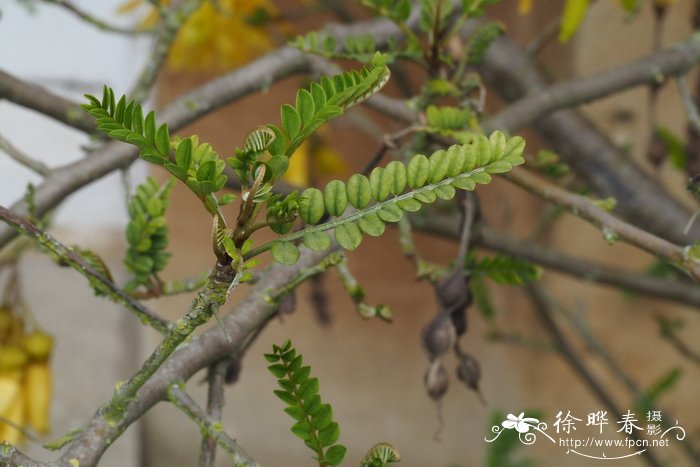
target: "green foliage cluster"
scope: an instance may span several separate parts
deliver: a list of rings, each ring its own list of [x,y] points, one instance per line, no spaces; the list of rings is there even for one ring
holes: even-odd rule
[[[462,143],[469,143],[480,131],[477,116],[471,109],[466,106],[462,107],[447,106],[437,106],[432,104],[427,106],[426,113],[427,126],[426,131],[454,139]]]
[[[311,31],[305,35],[299,36],[290,42],[291,45],[307,53],[313,53],[326,58],[347,59],[363,62],[369,62],[376,53],[380,52],[373,36],[367,34],[356,36],[346,36],[341,43],[333,36],[324,32]],[[388,63],[401,59],[419,60],[422,54],[419,44],[415,41],[410,41],[406,44],[399,44],[395,38],[390,38],[385,46],[381,51],[387,58]]]
[[[169,195],[174,183],[169,180],[160,185],[153,179],[149,177],[146,182],[138,186],[135,194],[131,197],[128,208],[129,220],[126,230],[126,236],[128,247],[124,260],[125,267],[134,276],[126,283],[125,290],[130,291],[142,285],[149,286],[153,276],[164,269],[171,255],[165,251],[168,245],[168,229],[165,218],[165,211],[167,207]]]
[[[504,255],[496,255],[479,259],[470,254],[466,259],[465,270],[470,278],[470,290],[475,303],[484,318],[491,321],[496,315],[496,309],[492,303],[486,278],[502,285],[518,286],[539,280],[542,273],[541,267],[520,258]]]
[[[481,63],[490,45],[497,39],[502,36],[505,31],[505,27],[503,23],[497,22],[489,22],[480,26],[472,36],[468,44],[467,51],[467,58],[466,63],[470,65],[477,65]]]
[[[520,258],[503,255],[496,255],[489,257],[485,257],[478,261],[470,268],[471,274],[483,276],[487,277],[498,284],[516,286],[536,281],[540,278],[542,271],[541,267]]]
[[[90,102],[82,107],[96,118],[99,130],[104,132],[111,138],[137,146],[140,150],[139,156],[146,161],[162,166],[178,179],[184,182],[196,196],[202,200],[206,209],[213,215],[219,215],[219,203],[214,194],[223,188],[228,178],[223,173],[225,165],[209,144],[199,144],[197,136],[171,141],[167,124],[156,125],[155,114],[152,110],[144,117],[141,105],[123,96],[116,102],[113,90],[105,86],[101,101],[91,95],[85,95]],[[174,158],[171,159],[171,149],[175,150]]]
[[[273,352],[265,355],[266,360],[272,364],[268,366],[269,371],[276,377],[280,388],[273,392],[288,406],[283,410],[296,421],[290,430],[316,453],[316,458],[321,466],[332,466],[339,465],[344,458],[347,450],[345,446],[336,443],[340,434],[340,429],[338,423],[334,421],[332,408],[329,404],[323,403],[319,394],[319,382],[317,378],[311,376],[311,367],[303,365],[303,359],[293,347],[291,341],[287,340],[282,346],[273,345]]]
[[[302,194],[299,204],[299,216],[310,227],[279,238],[271,244],[273,257],[280,263],[293,264],[298,260],[299,251],[293,240],[302,239],[305,245],[315,251],[322,251],[330,247],[331,240],[326,231],[335,228],[334,236],[339,245],[348,251],[356,249],[364,235],[377,236],[382,235],[386,223],[398,222],[406,211],[412,212],[420,209],[424,203],[431,203],[438,199],[451,199],[455,194],[455,188],[473,190],[477,183],[483,184],[491,182],[490,174],[507,172],[515,165],[523,164],[524,139],[517,137],[507,139],[501,132],[494,132],[489,139],[480,135],[471,144],[454,146],[434,152],[430,157],[420,154],[413,156],[407,164],[394,160],[385,167],[376,167],[368,177],[356,173],[345,183],[339,180],[330,181],[324,189],[308,188]],[[317,225],[328,214],[330,220]],[[343,216],[349,207],[351,212]]]

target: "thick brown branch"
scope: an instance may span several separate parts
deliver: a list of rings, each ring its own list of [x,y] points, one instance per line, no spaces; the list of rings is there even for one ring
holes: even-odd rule
[[[687,70],[700,61],[700,35],[694,34],[687,40],[641,59],[609,69],[591,76],[554,84],[514,102],[497,114],[488,119],[489,128],[504,128],[515,131],[528,125],[545,115],[563,108],[571,108],[636,86],[664,82],[668,77],[684,74]]]
[[[482,223],[478,228],[480,234],[477,246],[484,247],[501,253],[520,257],[540,265],[584,280],[622,288],[636,293],[689,305],[700,308],[700,289],[695,284],[658,279],[647,275],[604,265],[555,250],[530,241],[516,238]],[[423,231],[455,239],[459,237],[457,216],[436,215],[432,214],[427,216],[421,215],[411,216],[412,226]]]
[[[93,118],[82,110],[78,104],[56,95],[42,87],[22,80],[0,69],[0,100],[5,99],[18,105],[38,112],[67,125],[88,133],[96,132],[96,125]]]
[[[652,254],[684,267],[696,281],[700,281],[700,262],[687,255],[683,248],[623,221],[600,208],[585,197],[567,191],[553,184],[522,169],[516,169],[504,176],[526,190],[548,201],[562,206],[575,215],[599,227],[605,235],[614,240],[619,239],[636,246]]]
[[[696,226],[689,237],[682,232],[691,213],[674,199],[657,183],[651,179],[618,150],[608,137],[579,112],[569,109],[563,109],[536,120],[533,125],[542,138],[602,197],[613,196],[618,202],[618,211],[622,217],[658,235],[680,244],[688,242],[700,234],[700,226]],[[482,68],[483,77],[490,86],[507,100],[511,101],[545,92],[548,88],[547,76],[537,63],[524,52],[522,48],[506,37],[501,37],[490,46]],[[481,126],[488,132],[496,129],[511,130],[488,120]]]
[[[632,292],[694,306],[700,312],[700,288],[691,283],[658,279],[644,274],[607,266],[528,241],[516,238],[483,224],[480,228],[480,245],[498,252],[519,257],[546,267],[586,280],[621,288]]]
[[[192,340],[173,354],[138,391],[133,401],[124,412],[124,417],[119,421],[110,425],[99,412],[88,422],[83,432],[61,457],[63,464],[74,457],[82,467],[95,465],[108,447],[121,433],[154,405],[165,397],[168,386],[174,382],[187,380],[200,369],[210,365],[227,355],[239,353],[246,345],[250,336],[254,334],[276,313],[278,304],[273,298],[274,294],[295,280],[303,271],[321,261],[326,254],[312,253],[305,250],[296,266],[273,266],[264,277],[251,290],[244,300],[237,305],[234,312],[227,314],[223,321],[232,339],[229,342],[219,328],[215,327]],[[4,460],[0,451],[0,463]]]

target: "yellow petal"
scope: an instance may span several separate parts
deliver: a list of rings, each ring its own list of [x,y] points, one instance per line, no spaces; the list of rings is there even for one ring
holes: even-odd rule
[[[0,414],[3,414],[7,412],[21,390],[20,376],[3,374],[0,378]]]
[[[50,407],[52,388],[52,379],[50,369],[46,363],[31,363],[26,367],[24,390],[27,403],[27,421],[36,431],[43,434],[49,432],[50,422]]]
[[[531,11],[533,4],[533,0],[519,0],[518,9],[519,14],[523,15],[527,14]]]
[[[299,146],[290,158],[289,166],[282,178],[286,181],[296,186],[303,187],[307,187],[310,181],[309,164],[309,147],[310,145],[309,140],[307,140]]]
[[[3,414],[3,417],[15,425],[20,427],[24,426],[25,418],[25,410],[26,402],[24,396],[20,390],[8,410],[8,411]],[[23,441],[23,433],[10,424],[0,423],[0,441],[4,441],[16,446]]]

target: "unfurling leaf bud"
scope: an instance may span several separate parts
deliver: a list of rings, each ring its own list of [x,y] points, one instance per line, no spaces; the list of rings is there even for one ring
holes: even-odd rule
[[[426,324],[421,333],[421,339],[430,359],[431,363],[449,351],[456,341],[457,336],[455,328],[449,315],[440,314]]]

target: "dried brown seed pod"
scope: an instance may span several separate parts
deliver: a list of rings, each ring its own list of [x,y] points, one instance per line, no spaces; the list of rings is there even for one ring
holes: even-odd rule
[[[480,391],[479,386],[481,375],[481,368],[479,363],[475,358],[468,354],[459,350],[457,352],[459,363],[457,370],[457,375],[460,380],[464,382],[467,387],[476,392],[480,400],[485,404],[485,401]]]
[[[440,314],[425,325],[421,333],[421,339],[431,362],[435,360],[449,351],[456,341],[457,336],[456,331],[450,316],[444,314]]]
[[[457,335],[463,335],[467,329],[467,320],[466,309],[471,305],[472,299],[468,277],[466,277],[461,269],[457,268],[452,271],[435,284],[435,291],[441,312],[451,316]]]
[[[444,396],[448,389],[449,383],[448,375],[444,367],[440,361],[434,361],[428,367],[424,376],[424,381],[428,394],[433,400],[438,401]]]

